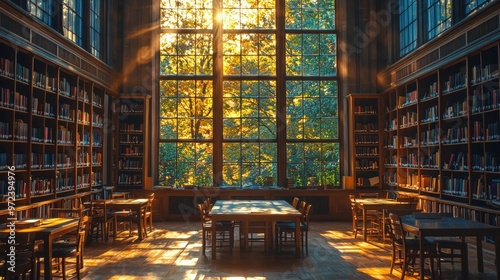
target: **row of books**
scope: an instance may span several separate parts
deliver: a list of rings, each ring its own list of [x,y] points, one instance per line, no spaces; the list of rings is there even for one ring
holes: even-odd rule
[[[138,170],[143,168],[143,164],[142,160],[134,159],[121,159],[118,161],[118,165],[119,169],[129,169]]]
[[[500,134],[499,129],[498,122],[491,123],[487,124],[485,128],[483,128],[482,123],[481,121],[473,121],[472,126],[473,130],[472,141],[497,140],[500,140]]]
[[[63,104],[60,104],[58,112],[58,118],[64,120],[73,121],[75,117],[75,110],[73,109],[71,109],[71,105],[65,103],[61,103]]]
[[[26,197],[27,192],[26,191],[26,182],[22,179],[16,178],[15,182],[14,180],[13,182],[14,187],[15,191],[15,198],[22,198]],[[0,180],[0,191],[1,195],[7,195],[9,191],[8,189],[12,184],[13,183],[11,182],[4,180]]]
[[[95,112],[93,112],[92,125],[98,127],[103,127],[104,120],[102,116],[99,114]]]
[[[400,96],[399,99],[399,104],[398,102],[399,107],[402,107],[417,103],[418,99],[418,94],[416,90],[415,90],[408,92],[404,95],[406,96]]]
[[[34,86],[47,90],[54,92],[58,91],[57,90],[57,78],[54,78],[48,77],[43,73],[41,73],[34,71],[33,84]]]
[[[61,125],[57,131],[57,143],[60,144],[74,144],[72,136],[73,135],[71,130]]]
[[[379,140],[379,139],[378,135],[361,134],[357,134],[356,136],[355,134],[355,144],[377,144]]]
[[[466,154],[462,152],[457,153],[459,154],[451,153],[448,161],[443,163],[443,170],[467,170],[470,168],[469,167],[467,159],[467,154]]]
[[[78,122],[83,124],[90,125],[90,114],[87,112],[83,111],[79,109],[77,111],[77,120]]]
[[[500,179],[498,178],[493,178],[488,182],[486,182],[485,178],[481,175],[478,179],[478,180],[473,182],[472,186],[473,190],[472,195],[473,193],[473,198],[478,199],[488,200],[499,199],[500,189]]]
[[[78,100],[83,101],[88,103],[89,102],[90,102],[89,96],[87,91],[83,89],[80,89],[79,93],[78,91]]]
[[[120,126],[120,132],[126,132],[131,133],[129,132],[142,133],[143,131],[143,124],[141,123],[142,124],[132,123],[134,124],[126,123],[121,123]]]
[[[142,143],[143,141],[141,136],[127,134],[124,134],[120,135],[120,144],[129,144]]]
[[[452,128],[448,128],[446,132],[442,135],[441,143],[444,144],[468,143],[468,131],[467,127],[450,127]]]
[[[434,82],[430,84],[428,88],[429,89],[427,93],[425,93],[423,97],[419,100],[424,101],[438,96],[438,83],[436,82]]]
[[[355,152],[356,156],[378,156],[379,153],[378,148],[379,147],[356,147]]]
[[[142,176],[139,174],[125,174],[123,173],[118,176],[118,185],[141,185],[142,183]]]
[[[19,63],[17,63],[16,66],[16,76],[17,80],[21,81],[25,83],[29,83],[30,81],[30,69],[26,67]]]
[[[411,153],[410,153],[406,156],[400,156],[398,160],[398,165],[401,167],[417,168],[418,166],[418,154],[413,152]]]
[[[28,97],[18,92],[14,92],[13,90],[6,88],[0,88],[0,106],[2,107],[9,108],[17,110],[24,112],[28,112]]]
[[[32,130],[32,142],[43,143],[54,143],[53,135],[53,131],[52,127],[47,127],[41,128],[33,127]]]
[[[472,104],[471,113],[477,113],[489,110],[500,108],[500,94],[497,89],[489,90],[485,90],[482,94],[480,89],[474,89],[472,99]]]
[[[397,136],[393,135],[395,136],[389,137],[387,137],[383,139],[387,142],[384,143],[384,148],[388,148],[393,149],[399,146],[397,146],[398,141],[397,140]]]
[[[40,100],[36,97],[32,99],[32,113],[36,115],[44,116],[55,117],[55,106],[52,104],[47,102],[45,103],[44,104],[42,100]]]
[[[415,112],[407,112],[406,115],[401,116],[401,119],[400,128],[403,128],[416,125],[418,124],[418,120],[417,113]]]
[[[439,144],[440,140],[439,141],[440,135],[441,130],[437,127],[421,132],[421,145],[424,146],[431,145],[435,145]]]
[[[466,87],[466,73],[462,72],[458,72],[458,73],[449,76],[448,80],[444,81],[442,93],[448,93],[451,91],[458,90]]]
[[[393,118],[393,119],[387,121],[386,123],[385,130],[388,131],[396,130],[398,127],[398,122],[397,118]]]
[[[53,190],[54,182],[53,184],[54,179],[48,179],[41,177],[39,178],[35,178],[31,180],[30,188],[30,192],[31,196],[41,195],[44,194],[52,193],[55,191]]]
[[[355,129],[354,127],[355,132],[378,132],[378,124],[376,123],[363,123],[357,122],[355,125]]]
[[[483,155],[474,153],[471,157],[472,165],[472,170],[481,171],[500,172],[500,157],[487,153]]]
[[[438,106],[436,105],[425,109],[422,116],[421,123],[425,123],[438,121],[439,119],[439,113]]]
[[[440,156],[439,152],[436,152],[427,156],[421,156],[419,162],[420,167],[423,168],[432,168],[434,169],[439,168],[440,160]]]
[[[21,119],[16,119],[13,126],[13,132],[14,140],[21,141],[27,141],[29,136],[29,127],[28,123],[23,122],[23,120]]]
[[[420,186],[421,190],[429,192],[440,192],[440,182],[439,177],[425,174],[423,175],[421,175],[421,179]]]
[[[471,84],[479,83],[480,82],[494,78],[498,77],[499,73],[498,64],[489,64],[484,66],[483,67],[482,69],[480,65],[474,65],[471,70],[471,76],[470,80]]]
[[[31,169],[38,169],[53,168],[55,165],[55,155],[53,154],[49,154],[31,153]]]
[[[355,162],[355,169],[360,170],[374,170],[378,169],[378,160],[368,159],[357,159]]]
[[[131,103],[127,104],[120,104],[120,112],[123,113],[143,113],[144,111],[144,105],[140,103],[135,103],[133,102],[135,101],[131,100],[126,101]],[[377,111],[373,110],[374,113]]]
[[[5,76],[10,78],[14,78],[14,62],[7,58],[0,57],[0,75]]]
[[[137,145],[132,145],[128,146],[120,147],[120,155],[123,156],[142,156],[143,154],[143,146]]]
[[[419,144],[418,143],[416,139],[416,136],[402,136],[402,147],[415,147]]]
[[[17,171],[18,170],[27,170],[28,156],[27,154],[17,154],[17,153],[13,155],[14,165]]]
[[[442,190],[443,194],[459,196],[463,197],[467,197],[468,193],[468,179],[464,178],[442,177]]]
[[[447,119],[455,117],[467,115],[468,108],[468,104],[467,101],[458,101],[448,106],[444,109],[444,111],[442,117],[442,119]]]

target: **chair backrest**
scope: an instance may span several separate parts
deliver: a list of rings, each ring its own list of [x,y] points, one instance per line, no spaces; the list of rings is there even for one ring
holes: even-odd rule
[[[310,216],[312,213],[312,205],[310,204],[309,203],[306,207],[305,212],[304,210],[303,221],[308,227]]]
[[[77,249],[78,251],[82,251],[85,243],[86,236],[88,236],[87,232],[88,232],[89,221],[89,217],[86,215],[80,218],[78,229],[77,245]]]
[[[207,215],[204,203],[201,203],[197,204],[200,217],[200,222],[201,220],[202,225],[209,220],[208,216]]]
[[[51,211],[51,217],[54,218],[66,218],[70,217],[77,218],[81,217],[83,213],[83,208],[52,208]]]
[[[391,236],[393,239],[393,243],[399,243],[403,245],[404,247],[405,243],[405,232],[401,222],[401,220],[399,215],[394,213],[389,213],[390,226]]]
[[[104,218],[106,221],[108,213],[107,208],[107,200],[99,199],[95,200],[91,200],[91,214],[93,219],[98,218]]]
[[[152,207],[154,199],[154,193],[152,193],[148,195],[148,200],[146,208],[147,213],[148,212],[152,212]]]
[[[15,239],[2,238],[0,249],[3,253],[2,260],[9,260],[10,256],[7,255],[13,252],[10,251],[14,250],[15,258],[15,271],[11,271],[9,268],[13,266],[7,262],[3,264],[3,271],[0,272],[1,275],[5,277],[4,279],[9,279],[13,276],[20,275],[27,272],[31,270],[32,275],[36,266],[36,257],[35,255],[36,251],[35,249],[36,233],[32,232],[33,233],[16,233]]]
[[[300,213],[304,214],[307,204],[305,201],[301,201],[299,205],[299,208],[298,209]]]
[[[371,193],[359,193],[359,198],[378,198],[379,196],[379,194],[374,192],[369,192]]]
[[[299,199],[298,197],[294,197],[294,198],[291,205],[293,205],[291,206],[297,209],[299,203]]]

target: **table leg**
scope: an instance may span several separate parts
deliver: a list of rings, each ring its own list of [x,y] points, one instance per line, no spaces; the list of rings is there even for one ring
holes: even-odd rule
[[[363,207],[363,222],[362,220],[363,226],[363,235],[364,241],[367,241],[367,235],[366,218],[366,211]]]
[[[216,225],[215,227],[216,222],[212,220],[211,235],[211,239],[212,243],[211,247],[212,255],[212,260],[215,260],[216,258]]]
[[[241,241],[240,247],[242,247],[243,251],[247,251],[248,249],[248,225],[249,221],[247,220],[242,220],[240,226],[241,224],[241,229],[242,233],[240,239],[241,237],[240,243]]]
[[[497,270],[497,278],[500,278],[500,265],[499,261],[500,255],[500,234],[496,234],[495,237],[495,262],[494,262],[496,266]]]
[[[143,207],[139,207],[138,212],[137,219],[138,235],[138,240],[141,241],[143,240],[143,236],[142,232],[143,230],[142,225],[143,213]]]
[[[477,255],[478,272],[482,272],[484,271],[483,258],[482,241],[482,236],[476,236]]]
[[[52,239],[49,235],[48,237],[44,239],[44,247],[45,252],[44,267],[44,279],[52,279]]]
[[[302,256],[301,255],[301,231],[300,229],[301,221],[300,217],[297,217],[296,220],[295,237],[296,255],[298,257]]]
[[[420,279],[423,280],[424,280],[424,243],[425,239],[422,233],[420,233],[419,236],[419,244],[420,268]]]

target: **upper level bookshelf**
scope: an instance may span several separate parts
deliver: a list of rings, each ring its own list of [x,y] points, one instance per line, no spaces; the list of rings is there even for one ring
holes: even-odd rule
[[[381,125],[379,112],[381,108],[380,103],[380,94],[349,94],[347,97],[349,105],[350,114],[349,121],[349,128],[350,134],[349,139],[352,146],[350,147],[351,155],[351,176],[353,177],[355,188],[362,188],[360,189],[370,188],[377,189],[381,187],[381,169],[379,165],[381,161]]]
[[[8,194],[9,186],[14,186],[16,205],[27,205],[90,192],[92,188],[102,187],[104,170],[103,156],[104,152],[103,143],[105,136],[104,125],[106,117],[105,101],[107,94],[106,90],[66,68],[57,65],[31,52],[14,46],[7,42],[0,41],[0,113],[3,117],[0,121],[0,173],[4,175],[0,180],[0,191],[3,197],[0,209],[7,208],[6,198]]]
[[[449,200],[470,205],[485,206],[490,200],[499,198],[500,186],[500,137],[499,124],[500,120],[499,69],[499,41],[454,60],[448,64],[396,87],[385,93],[383,100],[386,110],[383,116],[385,142],[383,148],[384,182],[386,186],[439,199]]]
[[[150,156],[150,151],[149,144],[150,138],[149,117],[150,95],[145,95],[122,94],[115,100],[114,109],[118,123],[118,131],[114,145],[114,157],[113,161],[116,165],[114,169],[116,172],[116,185],[118,189],[135,189],[150,188],[151,184],[148,165],[147,163]]]

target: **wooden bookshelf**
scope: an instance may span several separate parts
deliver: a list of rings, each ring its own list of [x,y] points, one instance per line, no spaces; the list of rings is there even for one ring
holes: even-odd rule
[[[380,183],[382,177],[380,165],[381,159],[381,139],[380,104],[380,94],[349,94],[347,97],[350,111],[349,124],[349,130],[350,134],[349,139],[351,155],[351,174],[356,189],[379,189],[383,185]]]
[[[45,202],[58,201],[62,198],[68,200],[72,197],[90,193],[92,188],[100,188],[103,184],[103,156],[104,120],[106,116],[104,102],[107,91],[83,77],[51,62],[36,54],[0,40],[0,112],[3,117],[0,123],[0,173],[3,174],[0,180],[0,192],[4,198],[0,204],[0,209],[7,209],[8,184],[15,184],[15,196],[16,206],[25,206],[41,204]],[[7,179],[13,174],[12,180]]]
[[[383,146],[384,183],[386,187],[427,197],[431,206],[436,200],[443,206],[448,201],[454,205],[461,205],[464,210],[467,206],[488,207],[490,199],[497,199],[500,188],[500,135],[499,128],[500,116],[499,73],[498,69],[499,57],[499,41],[460,57],[441,67],[395,87],[384,93],[383,102],[386,110],[383,116],[385,142]]]
[[[119,120],[115,146],[116,178],[116,185],[118,190],[143,189],[151,188],[151,181],[149,171],[148,159],[150,155],[150,148],[149,144],[150,138],[149,116],[150,96],[146,95],[121,94],[115,101],[114,110],[117,120]]]

